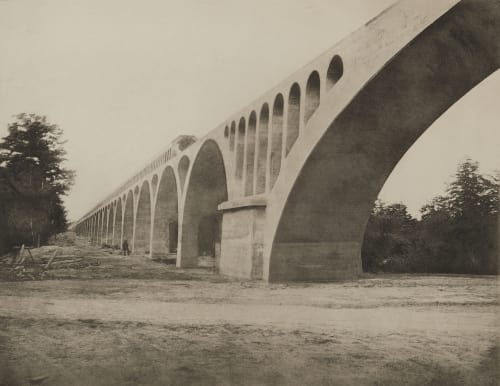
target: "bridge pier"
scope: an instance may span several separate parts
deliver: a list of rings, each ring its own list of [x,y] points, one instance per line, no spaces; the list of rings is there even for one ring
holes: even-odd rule
[[[245,279],[262,279],[263,271],[263,231],[265,224],[265,213],[266,203],[264,198],[254,197],[219,204],[218,209],[223,212],[222,234],[221,255],[219,265],[219,274]]]

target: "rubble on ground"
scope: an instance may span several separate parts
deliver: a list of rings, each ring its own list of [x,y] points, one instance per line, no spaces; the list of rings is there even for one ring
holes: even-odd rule
[[[64,268],[81,269],[93,266],[99,265],[99,261],[94,257],[87,254],[84,255],[81,249],[75,246],[70,239],[66,240],[57,240],[57,245],[52,245],[35,248],[23,245],[15,249],[9,254],[0,257],[0,280],[12,281],[39,280],[47,279],[52,277],[51,270]]]

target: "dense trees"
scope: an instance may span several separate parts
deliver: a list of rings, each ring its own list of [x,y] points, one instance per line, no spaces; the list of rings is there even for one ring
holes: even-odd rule
[[[73,181],[74,173],[62,166],[66,154],[61,140],[62,130],[56,125],[48,123],[46,118],[32,114],[19,114],[15,121],[8,126],[8,134],[0,143],[0,235],[0,249],[5,249],[17,244],[25,243],[35,245],[48,239],[51,235],[66,229],[66,214],[62,201],[62,196],[67,193]]]
[[[386,205],[380,200],[376,202],[374,209],[367,226],[363,248],[363,255],[367,257],[363,261],[364,270],[375,271],[383,268],[388,269],[388,265],[393,265],[398,263],[393,261],[396,256],[406,261],[410,259],[413,251],[413,232],[415,231],[416,221],[408,212],[406,206],[402,204],[396,204]]]
[[[498,273],[498,225],[499,181],[497,176],[489,178],[479,174],[477,163],[467,159],[458,169],[453,182],[449,185],[445,195],[437,197],[421,209],[422,219],[418,221],[410,216],[403,204],[386,205],[378,201],[368,223],[362,253],[364,270],[372,271],[463,273],[490,274]]]

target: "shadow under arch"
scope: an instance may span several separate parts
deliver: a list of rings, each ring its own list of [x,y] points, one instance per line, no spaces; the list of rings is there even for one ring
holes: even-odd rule
[[[178,190],[174,170],[168,165],[163,172],[160,180],[158,190],[154,211],[152,247],[152,258],[160,257],[165,258],[170,254],[176,254],[178,242]]]
[[[177,266],[181,267],[198,266],[198,257],[203,256],[219,258],[220,254],[222,215],[218,210],[218,205],[228,200],[227,176],[223,156],[216,142],[208,139],[200,148],[195,159],[187,181],[180,232],[180,245],[178,256]]]
[[[134,206],[133,193],[130,189],[126,197],[123,212],[124,210],[123,225],[122,240],[122,244],[126,240],[128,244],[130,251],[133,251],[133,243],[134,221]],[[122,246],[120,244],[120,249]]]
[[[107,228],[108,209],[106,206],[102,211],[101,233],[100,236],[100,245],[104,245],[105,243],[106,232]]]
[[[139,194],[136,218],[135,222],[134,243],[134,254],[150,254],[150,241],[151,219],[151,199],[149,182],[145,180],[142,185]]]
[[[265,274],[268,281],[298,281],[342,279],[361,273],[361,249],[366,225],[375,200],[388,177],[400,159],[425,130],[452,105],[470,90],[500,67],[500,3],[483,1],[462,1],[423,31],[388,62],[358,93],[337,117],[330,124],[301,167],[283,206],[275,229],[268,229],[272,234]]]
[[[122,242],[123,219],[122,204],[122,200],[120,196],[117,200],[117,202],[115,212],[114,223],[113,227],[114,229],[113,246],[118,248],[119,249],[121,248]]]
[[[109,216],[108,220],[107,233],[107,244],[111,246],[113,245],[113,240],[114,232],[113,234],[114,220],[114,203],[110,203],[112,204],[109,204],[109,212],[108,216]]]

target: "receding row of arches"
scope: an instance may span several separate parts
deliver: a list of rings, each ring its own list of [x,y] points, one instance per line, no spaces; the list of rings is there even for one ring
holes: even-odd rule
[[[168,166],[162,174],[158,188],[157,198],[153,205],[151,190],[155,184],[154,177],[151,184],[146,180],[139,189],[128,191],[125,195],[99,211],[85,222],[83,230],[92,242],[98,245],[108,245],[121,248],[125,240],[134,254],[142,254],[156,256],[162,256],[177,252],[178,201],[177,192],[177,185],[173,169]],[[137,205],[133,204],[137,199]]]
[[[226,170],[222,154],[216,142],[209,139],[200,149],[189,174],[189,182],[186,188],[183,218],[185,232],[181,233],[179,227],[179,192],[188,177],[190,162],[186,155],[179,162],[177,181],[173,167],[166,167],[159,179],[155,175],[150,182],[145,180],[141,186],[129,191],[85,221],[84,231],[95,244],[111,244],[120,248],[125,239],[134,254],[162,257],[177,253],[179,241],[183,247],[182,254],[184,267],[196,265],[198,256],[220,257],[222,217],[217,207],[228,198]],[[99,237],[103,233],[108,238]]]
[[[298,82],[291,84],[286,101],[283,93],[278,93],[275,97],[270,110],[269,104],[267,102],[262,105],[258,118],[256,111],[251,111],[248,120],[242,116],[237,124],[235,120],[225,127],[224,136],[229,140],[229,150],[234,152],[234,177],[237,183],[241,182],[243,186],[242,193],[246,196],[264,193],[268,190],[272,189],[281,169],[282,159],[288,155],[299,136],[302,129],[307,123],[320,105],[321,97],[321,78],[319,72],[314,69],[307,79],[304,99]],[[335,55],[331,60],[326,71],[325,91],[327,92],[340,80],[344,72],[341,56]]]

